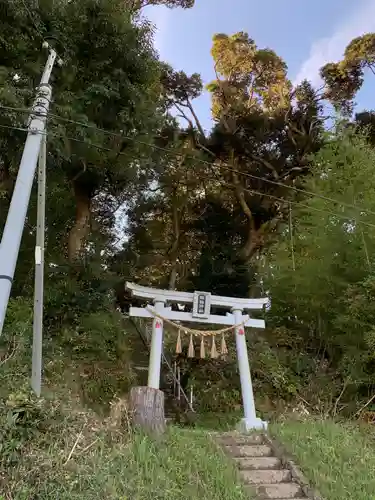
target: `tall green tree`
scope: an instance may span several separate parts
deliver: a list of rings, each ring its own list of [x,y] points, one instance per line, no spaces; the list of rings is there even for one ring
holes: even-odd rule
[[[259,49],[247,33],[240,32],[233,35],[218,34],[213,37],[213,44],[211,52],[214,62],[214,66],[217,78],[208,87],[212,93],[214,118],[223,121],[237,118],[238,114],[242,114],[247,111],[273,111],[280,108],[286,109],[290,103],[291,93],[291,84],[287,77],[287,67],[285,62],[273,51],[269,49]],[[230,122],[226,125],[230,128]]]
[[[195,158],[199,159],[199,151],[190,145],[195,142],[190,130],[184,131],[179,130],[179,139],[174,141],[169,147],[169,153],[156,155],[155,174],[150,186],[139,192],[135,193],[128,206],[128,226],[126,232],[129,238],[125,246],[125,253],[133,264],[132,269],[133,277],[143,282],[154,283],[167,288],[186,287],[189,274],[186,270],[194,268],[196,254],[193,249],[199,250],[199,241],[195,241],[197,236],[193,226],[195,219],[194,207],[204,188],[204,181],[198,176],[194,168]]]
[[[197,202],[201,199],[209,182],[204,175],[205,166],[201,162],[204,156],[206,139],[198,117],[194,110],[193,102],[202,92],[202,83],[199,74],[188,75],[182,71],[174,71],[170,65],[162,64],[161,80],[163,105],[165,116],[165,124],[156,131],[154,147],[150,148],[150,167],[146,176],[144,188],[134,192],[128,203],[128,223],[126,231],[128,238],[123,252],[115,257],[115,268],[140,281],[174,289],[176,287],[189,288],[191,273],[195,270],[200,247],[200,241],[194,229]]]
[[[355,96],[362,86],[367,70],[374,75],[375,67],[375,33],[369,33],[355,38],[347,45],[342,60],[336,63],[330,62],[321,68],[321,75],[326,86],[324,96],[331,101],[335,108],[342,111],[347,114],[352,113]]]
[[[158,125],[159,63],[152,47],[152,34],[147,23],[134,22],[124,2],[119,0],[89,0],[72,2],[44,0],[26,8],[22,1],[5,2],[4,8],[7,15],[2,17],[2,35],[6,41],[2,46],[2,60],[6,66],[7,82],[5,103],[26,107],[30,105],[32,92],[24,93],[17,89],[26,88],[33,89],[37,85],[46,56],[41,50],[41,37],[52,41],[64,59],[64,67],[54,69],[52,80],[53,92],[52,112],[66,120],[52,118],[50,123],[49,160],[54,174],[60,175],[60,183],[70,186],[76,213],[69,214],[65,223],[66,233],[62,243],[66,247],[68,258],[72,262],[80,258],[84,251],[94,223],[93,214],[105,197],[110,205],[126,197],[126,192],[137,183],[139,161],[147,155],[148,149],[131,140],[144,137]],[[2,166],[2,185],[10,185],[7,180],[10,170],[5,157]],[[13,163],[18,164],[19,154],[13,145]],[[8,137],[12,138],[15,133],[9,132]],[[81,122],[83,126],[68,121]],[[19,78],[14,81],[15,73]]]
[[[373,314],[370,304],[373,298],[375,227],[373,222],[375,210],[374,149],[361,137],[341,132],[332,138],[315,158],[311,175],[306,181],[306,188],[317,195],[306,198],[303,202],[307,207],[293,207],[293,224],[285,227],[283,240],[272,249],[268,257],[266,286],[270,291],[272,305],[269,317],[269,324],[275,326],[274,335],[287,336],[290,342],[296,349],[309,354],[320,371],[322,359],[334,378],[338,377],[340,384],[337,397],[345,382],[349,394],[364,395],[372,385],[374,369],[373,354],[374,337]],[[321,197],[336,199],[333,203]]]
[[[208,86],[212,94],[212,111],[215,122],[209,141],[216,172],[220,172],[223,187],[228,193],[227,209],[232,212],[232,220],[237,229],[236,246],[231,250],[239,267],[257,262],[259,253],[271,242],[278,230],[279,225],[287,215],[288,204],[293,192],[283,185],[294,185],[309,172],[309,155],[321,147],[322,119],[319,100],[308,81],[293,89],[287,75],[287,67],[284,61],[271,49],[259,49],[248,34],[241,32],[230,36],[221,34],[214,37],[212,51],[217,79]]]
[[[319,149],[321,143],[322,121],[320,104],[311,86],[306,82],[294,89],[287,77],[287,66],[272,50],[259,50],[246,33],[239,33],[232,36],[215,35],[212,50],[217,78],[208,88],[212,93],[214,127],[210,134],[204,131],[194,107],[194,99],[199,96],[202,89],[201,78],[196,74],[189,76],[168,66],[164,67],[161,81],[164,89],[166,115],[173,114],[182,121],[180,134],[171,130],[166,140],[156,139],[161,146],[174,149],[175,159],[168,155],[163,159],[166,173],[172,166],[176,176],[167,175],[168,182],[175,178],[183,187],[186,167],[191,171],[189,175],[201,179],[191,192],[188,205],[189,223],[183,230],[195,238],[194,252],[191,245],[185,245],[186,238],[179,238],[178,260],[190,262],[190,277],[184,283],[185,287],[193,286],[218,291],[233,290],[233,283],[239,280],[238,294],[248,293],[250,285],[256,278],[255,270],[251,271],[251,261],[257,267],[258,255],[277,233],[279,224],[287,215],[288,202],[293,192],[278,183],[293,185],[309,171],[309,154]],[[137,202],[137,210],[148,223],[148,239],[154,243],[160,240],[161,226],[156,224],[156,212],[140,209],[146,204]],[[163,208],[159,220],[163,227],[176,227],[169,216],[173,211]],[[171,188],[164,181],[158,186],[160,199],[170,199]],[[190,138],[189,149],[179,153],[178,142],[187,133]],[[170,262],[162,251],[164,263]],[[161,237],[162,246],[169,240]],[[130,219],[136,221],[136,217],[129,213]],[[137,222],[131,232],[135,234]],[[182,157],[183,162],[176,166]]]

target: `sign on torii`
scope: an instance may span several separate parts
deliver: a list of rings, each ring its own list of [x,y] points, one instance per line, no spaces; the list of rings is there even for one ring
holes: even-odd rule
[[[129,315],[134,317],[153,318],[150,359],[149,361],[148,386],[159,390],[163,343],[163,317],[172,321],[207,323],[212,324],[231,325],[235,326],[235,333],[237,356],[240,376],[242,396],[244,411],[244,417],[241,421],[241,428],[246,431],[253,429],[263,429],[267,427],[267,423],[256,417],[254,398],[244,327],[266,328],[264,320],[251,318],[249,314],[244,314],[244,311],[261,310],[268,302],[268,298],[254,299],[237,298],[212,295],[207,292],[196,292],[192,293],[158,289],[138,285],[134,283],[127,282],[125,286],[131,292],[132,296],[152,302],[154,306],[140,307],[130,307]],[[171,307],[166,306],[170,303],[193,304],[193,312],[172,311]],[[225,316],[211,314],[211,306],[224,309],[229,309]]]

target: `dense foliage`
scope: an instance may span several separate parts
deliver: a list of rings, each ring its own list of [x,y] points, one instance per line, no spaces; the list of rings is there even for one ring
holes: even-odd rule
[[[313,407],[336,413],[342,409],[353,414],[373,391],[375,337],[371,302],[375,292],[372,255],[374,244],[374,114],[367,111],[339,122],[334,132],[325,132],[324,99],[330,99],[339,110],[350,111],[367,69],[373,70],[373,33],[355,40],[348,46],[343,61],[322,67],[326,88],[321,96],[307,80],[293,87],[286,63],[271,49],[259,48],[247,33],[213,35],[212,56],[217,79],[206,86],[212,97],[212,130],[204,131],[193,102],[205,90],[199,74],[190,75],[159,60],[153,45],[153,26],[138,13],[146,5],[191,8],[194,1],[44,0],[26,5],[23,0],[3,0],[1,6],[0,120],[0,226],[5,220],[25,137],[23,126],[47,55],[40,49],[43,38],[54,44],[65,64],[53,69],[53,98],[48,126],[48,181],[45,322],[46,347],[71,361],[85,402],[95,406],[98,398],[106,404],[117,393],[126,392],[134,379],[131,367],[131,345],[123,335],[123,322],[117,306],[126,311],[128,301],[123,284],[128,278],[149,285],[185,290],[201,289],[226,295],[247,296],[269,293],[273,306],[267,314],[267,331],[253,333],[251,354],[257,390],[261,386],[265,399],[285,401],[303,397]],[[4,342],[4,360],[9,355],[8,346],[20,325],[27,329],[32,292],[37,193],[33,192],[18,263]],[[202,408],[217,411],[221,404],[235,411],[240,400],[235,365],[228,362],[224,370],[215,363],[195,366],[193,379],[198,380]],[[49,374],[59,371],[52,362]]]
[[[373,170],[375,151],[360,137],[355,137],[346,133],[340,133],[332,137],[316,158],[312,174],[305,183],[306,189],[320,196],[306,199],[303,207],[294,206],[292,224],[286,228],[279,244],[272,249],[266,257],[268,263],[266,285],[271,291],[272,305],[268,324],[275,328],[278,344],[293,351],[293,364],[308,358],[314,363],[299,363],[304,373],[309,371],[312,384],[314,376],[333,381],[325,387],[326,396],[338,397],[341,391],[345,392],[345,401],[350,395],[351,401],[349,411],[356,408],[355,395],[371,396],[373,388],[374,360],[374,333],[371,306],[374,291],[373,260],[372,256],[375,240],[373,217],[375,212],[374,199],[375,188]],[[297,366],[289,365],[292,372],[298,370]],[[329,198],[335,198],[335,203],[329,202]],[[302,389],[299,381],[297,389]],[[316,393],[315,398],[323,397]],[[337,411],[337,406],[330,409]]]

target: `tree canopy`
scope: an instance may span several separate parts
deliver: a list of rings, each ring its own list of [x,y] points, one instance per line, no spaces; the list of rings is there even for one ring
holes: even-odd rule
[[[39,7],[33,10],[33,19],[45,39],[57,40],[65,64],[60,68],[55,68],[53,75],[53,100],[52,111],[59,119],[52,118],[50,127],[49,160],[53,166],[53,176],[58,175],[58,189],[69,187],[74,195],[71,202],[75,210],[65,221],[65,226],[69,230],[66,241],[61,240],[56,244],[66,246],[69,260],[74,261],[83,250],[92,227],[92,212],[104,209],[109,215],[120,202],[139,175],[134,159],[148,152],[130,139],[144,137],[158,126],[158,92],[159,64],[151,44],[151,32],[147,24],[134,24],[122,1],[91,1],[82,2],[40,2]],[[23,2],[8,2],[7,7],[7,21],[3,21],[4,26],[3,33],[13,52],[9,55],[5,47],[3,61],[9,61],[6,72],[5,104],[27,108],[31,102],[33,91],[26,93],[20,89],[37,86],[46,55],[41,50],[41,40],[33,32],[27,36],[22,29],[30,23],[29,14],[23,6]],[[15,145],[7,148],[12,159],[2,162],[2,184],[10,186],[11,162],[18,165],[19,152],[14,156]],[[14,141],[14,135],[20,140],[21,135],[9,130],[8,137]],[[18,124],[25,119],[23,115],[17,114]],[[20,78],[12,79],[15,74]]]
[[[313,171],[305,186],[311,192],[321,196],[305,199],[303,207],[293,206],[293,224],[285,228],[281,242],[268,253],[266,285],[271,289],[272,310],[269,320],[276,326],[285,325],[287,342],[297,343],[303,351],[313,353],[315,358],[324,360],[330,375],[350,385],[345,388],[352,395],[372,384],[373,368],[373,337],[372,314],[368,308],[372,298],[374,227],[372,223],[374,210],[374,178],[373,173],[374,149],[365,142],[364,138],[343,133],[332,139],[320,152],[316,158]],[[329,203],[326,198],[334,198],[337,202]],[[356,210],[354,206],[360,206],[362,210]]]
[[[375,33],[368,33],[352,40],[348,45],[345,50],[343,59],[336,63],[328,63],[321,68],[321,75],[326,86],[325,93],[325,97],[331,101],[336,108],[348,113],[352,111],[354,105],[353,100],[363,83],[366,70],[374,74],[375,54]]]

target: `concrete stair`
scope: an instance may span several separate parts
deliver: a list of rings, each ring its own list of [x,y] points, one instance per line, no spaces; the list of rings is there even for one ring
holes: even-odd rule
[[[291,471],[283,465],[280,459],[274,455],[272,448],[267,443],[262,435],[256,434],[243,435],[234,432],[220,434],[215,436],[215,440],[223,449],[226,454],[234,460],[239,470],[239,474],[248,491],[253,499],[255,494],[257,500],[305,500],[308,498],[304,493],[302,487],[293,479]]]

